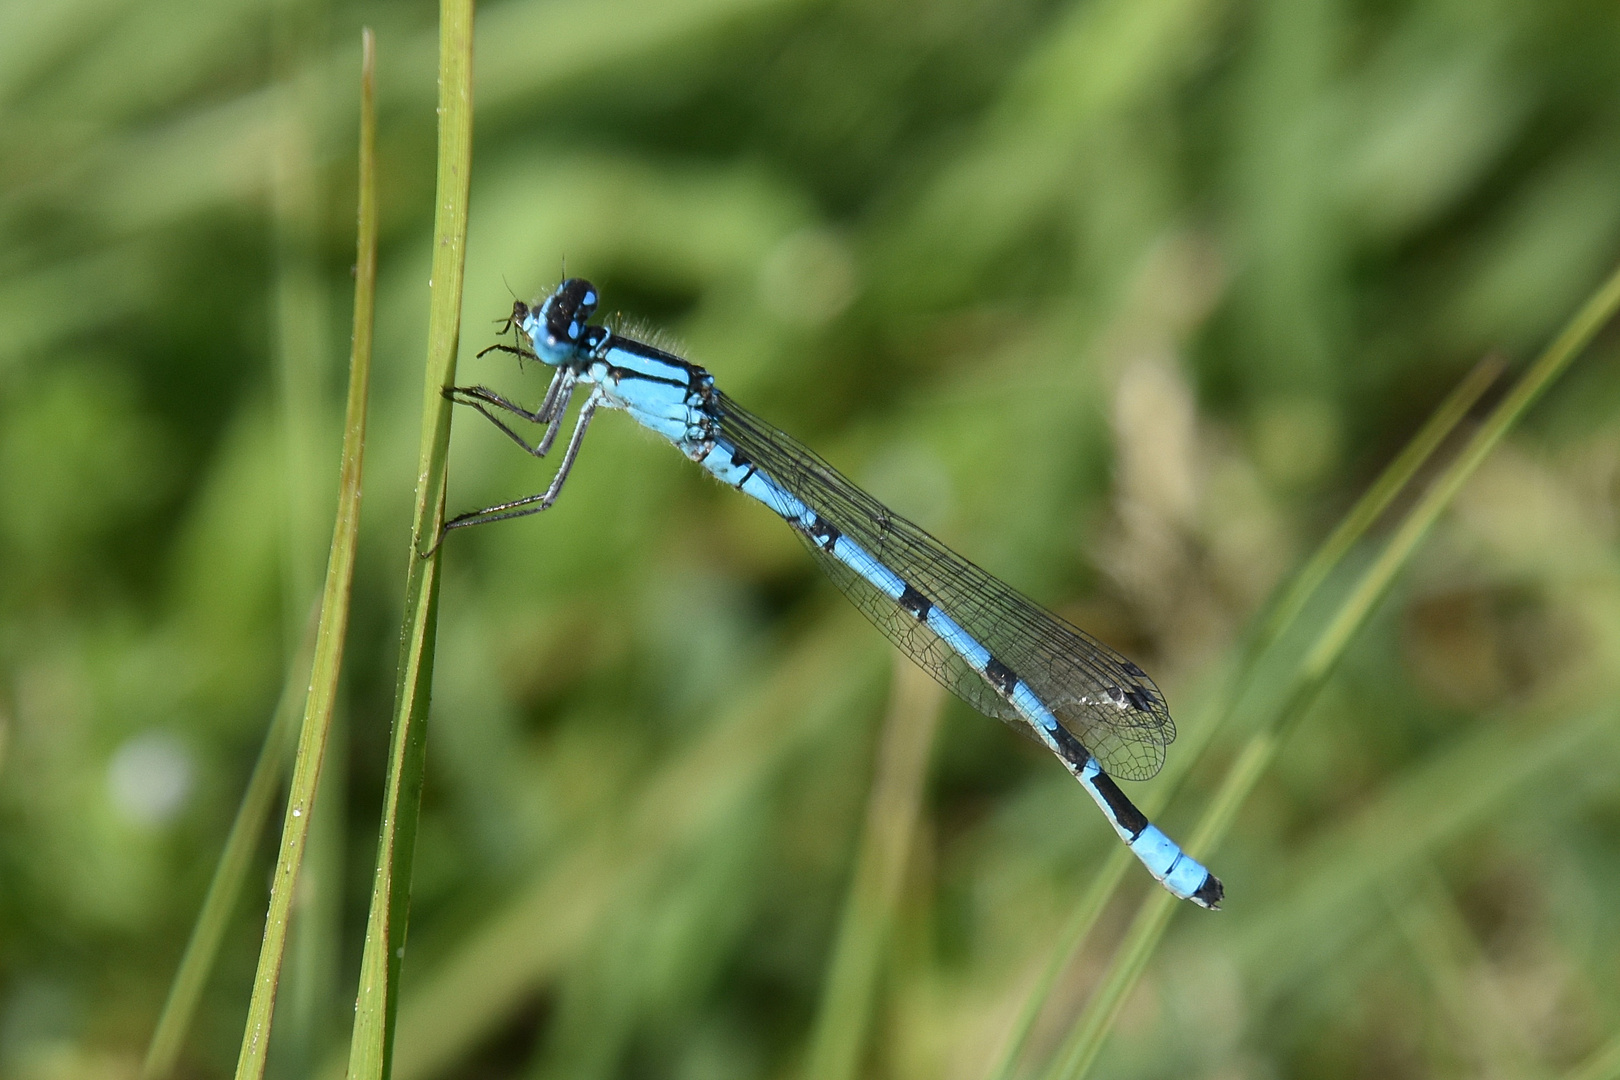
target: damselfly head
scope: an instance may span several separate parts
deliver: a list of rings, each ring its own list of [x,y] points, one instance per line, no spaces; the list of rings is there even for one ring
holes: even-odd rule
[[[599,296],[595,287],[585,279],[572,278],[565,280],[538,308],[518,323],[531,338],[537,355],[547,363],[558,364],[577,354],[582,347],[588,348],[597,335],[592,334],[588,322],[598,303]]]

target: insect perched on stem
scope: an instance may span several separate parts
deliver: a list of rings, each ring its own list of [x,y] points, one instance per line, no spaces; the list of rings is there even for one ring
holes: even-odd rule
[[[709,372],[653,345],[589,323],[599,295],[588,281],[571,277],[535,308],[515,301],[510,323],[528,339],[533,351],[503,344],[484,349],[532,356],[557,369],[539,407],[531,412],[483,386],[453,388],[451,400],[475,408],[532,455],[543,458],[553,445],[577,387],[590,387],[554,478],[545,492],[451,518],[440,532],[542,512],[556,501],[598,408],[620,409],[667,440],[721,481],[765,504],[791,526],[833,581],[884,634],[936,680],[980,711],[1036,737],[1075,776],[1148,871],[1175,895],[1214,910],[1223,896],[1222,883],[1140,813],[1111,778],[1146,779],[1158,773],[1176,731],[1162,694],[1141,668],[969,562],[850,482],[807,447],[746,411],[716,388]],[[498,412],[545,427],[537,444],[526,441]]]

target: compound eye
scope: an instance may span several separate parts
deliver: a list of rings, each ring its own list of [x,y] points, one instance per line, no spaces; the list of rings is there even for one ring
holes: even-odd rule
[[[548,328],[552,333],[565,337],[570,341],[578,341],[584,332],[589,318],[595,309],[599,296],[593,285],[584,279],[572,278],[561,283],[547,303],[546,320]]]
[[[598,305],[599,299],[598,293],[593,284],[587,280],[579,278],[571,278],[564,281],[558,288],[556,294],[560,302],[560,306],[567,308],[574,318],[582,324],[589,320]]]

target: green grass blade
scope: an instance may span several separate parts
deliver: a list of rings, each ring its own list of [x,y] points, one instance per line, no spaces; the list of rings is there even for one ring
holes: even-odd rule
[[[319,593],[326,552],[327,472],[323,466],[332,447],[328,384],[335,357],[331,357],[331,295],[318,252],[327,199],[319,163],[326,91],[309,59],[326,49],[306,5],[277,3],[270,9],[271,66],[277,109],[269,166],[273,270],[271,308],[284,483],[282,586],[289,652],[299,637],[298,609]],[[340,719],[330,730],[299,875],[300,891],[284,954],[274,1048],[279,1067],[294,1075],[307,1073],[314,1048],[337,999],[336,942],[341,915],[340,881],[345,728]]]
[[[1290,676],[1290,688],[1281,705],[1252,736],[1227,775],[1187,849],[1202,859],[1220,843],[1241,805],[1293,727],[1301,720],[1350,642],[1438,518],[1495,445],[1620,308],[1620,271],[1616,271],[1595,293],[1489,415],[1408,512]],[[1048,1075],[1056,1080],[1074,1080],[1087,1074],[1124,1000],[1138,979],[1170,918],[1173,898],[1157,889],[1144,902],[1097,991],[1082,1014]]]
[[[299,868],[303,857],[337,689],[347,624],[358,531],[375,283],[376,236],[374,182],[369,165],[363,164],[354,336],[345,418],[338,508],[322,599],[313,663],[262,946],[236,1073],[238,1080],[257,1080],[263,1075],[287,929]],[[370,51],[368,47],[363,87],[362,162],[372,159],[373,134]]]
[[[472,42],[473,8],[471,0],[443,0],[440,8],[439,147],[427,357],[415,517],[412,532],[389,761],[375,874],[363,952],[348,1075],[355,1080],[389,1075],[399,975],[405,945],[411,873],[419,811],[426,721],[431,686],[439,559],[437,550],[424,559],[419,553],[433,547],[442,517],[452,408],[442,392],[453,384],[462,299],[472,141]]]
[[[1103,978],[1046,1074],[1049,1079],[1082,1077],[1094,1061],[1107,1034],[1180,901],[1161,888],[1150,889]],[[1271,758],[1250,745],[1235,763],[1222,790],[1185,847],[1197,857],[1210,850],[1229,825],[1249,788],[1260,776]]]
[[[896,654],[892,703],[884,722],[855,868],[813,1034],[805,1076],[810,1080],[847,1080],[858,1073],[888,934],[899,895],[917,821],[930,752],[943,703],[943,689],[923,671]]]
[[[853,622],[831,620],[783,650],[783,657],[693,742],[645,779],[631,805],[614,811],[540,867],[532,881],[500,904],[452,953],[414,981],[411,994],[404,999],[391,1075],[399,1080],[429,1080],[442,1074],[483,1041],[602,932],[599,926],[632,883],[657,877],[660,867],[686,858],[721,819],[733,814],[760,789],[769,789],[800,754],[857,710],[879,678],[878,651],[863,648]],[[337,1061],[317,1073],[324,1080],[343,1080],[345,1062]]]
[[[1082,896],[1059,935],[1058,941],[1015,1019],[1000,1056],[989,1074],[990,1080],[1011,1080],[1042,1011],[1060,977],[1073,961],[1135,858],[1125,847],[1117,846],[1110,853]]]
[[[1390,783],[1368,805],[1328,829],[1294,860],[1293,883],[1270,896],[1227,942],[1246,972],[1256,1011],[1272,1006],[1335,963],[1351,940],[1362,930],[1385,882],[1406,872],[1405,868],[1434,858],[1443,844],[1486,821],[1508,800],[1566,782],[1586,765],[1611,759],[1616,719],[1613,708],[1607,707],[1560,717],[1508,715],[1485,720]]]
[[[268,820],[295,737],[298,707],[309,684],[317,622],[312,608],[301,647],[288,668],[282,691],[233,823],[151,1039],[140,1073],[141,1080],[160,1080],[171,1075],[218,954],[218,950],[252,864],[253,855]]]
[[[1242,672],[1251,676],[1255,668],[1253,660],[1284,636],[1350,550],[1433,455],[1502,374],[1506,363],[1493,353],[1480,361],[1459,383],[1317,549],[1290,582],[1287,589],[1267,613],[1249,649],[1249,661],[1239,666]]]
[[[1186,726],[1177,754],[1172,756],[1153,791],[1140,801],[1145,812],[1153,817],[1168,801],[1216,733],[1229,723],[1268,651],[1286,635],[1348,553],[1395,498],[1413,479],[1500,375],[1503,362],[1489,355],[1472,369],[1388,465],[1272,603],[1246,645],[1242,656],[1209,712],[1215,720]],[[1083,944],[1134,859],[1122,848],[1112,851],[1075,908],[1049,960],[1019,1012],[989,1080],[1010,1080],[1055,983]]]

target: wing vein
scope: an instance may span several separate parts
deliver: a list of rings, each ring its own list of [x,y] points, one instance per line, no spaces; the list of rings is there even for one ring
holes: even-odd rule
[[[840,532],[855,541],[943,611],[1025,682],[1112,775],[1126,779],[1146,779],[1160,769],[1176,730],[1161,692],[1142,670],[1115,651],[995,578],[853,484],[813,451],[719,394],[720,437]],[[944,686],[982,712],[1028,732],[1026,723],[996,689],[914,615],[801,533],[801,538],[828,576],[885,635]]]

